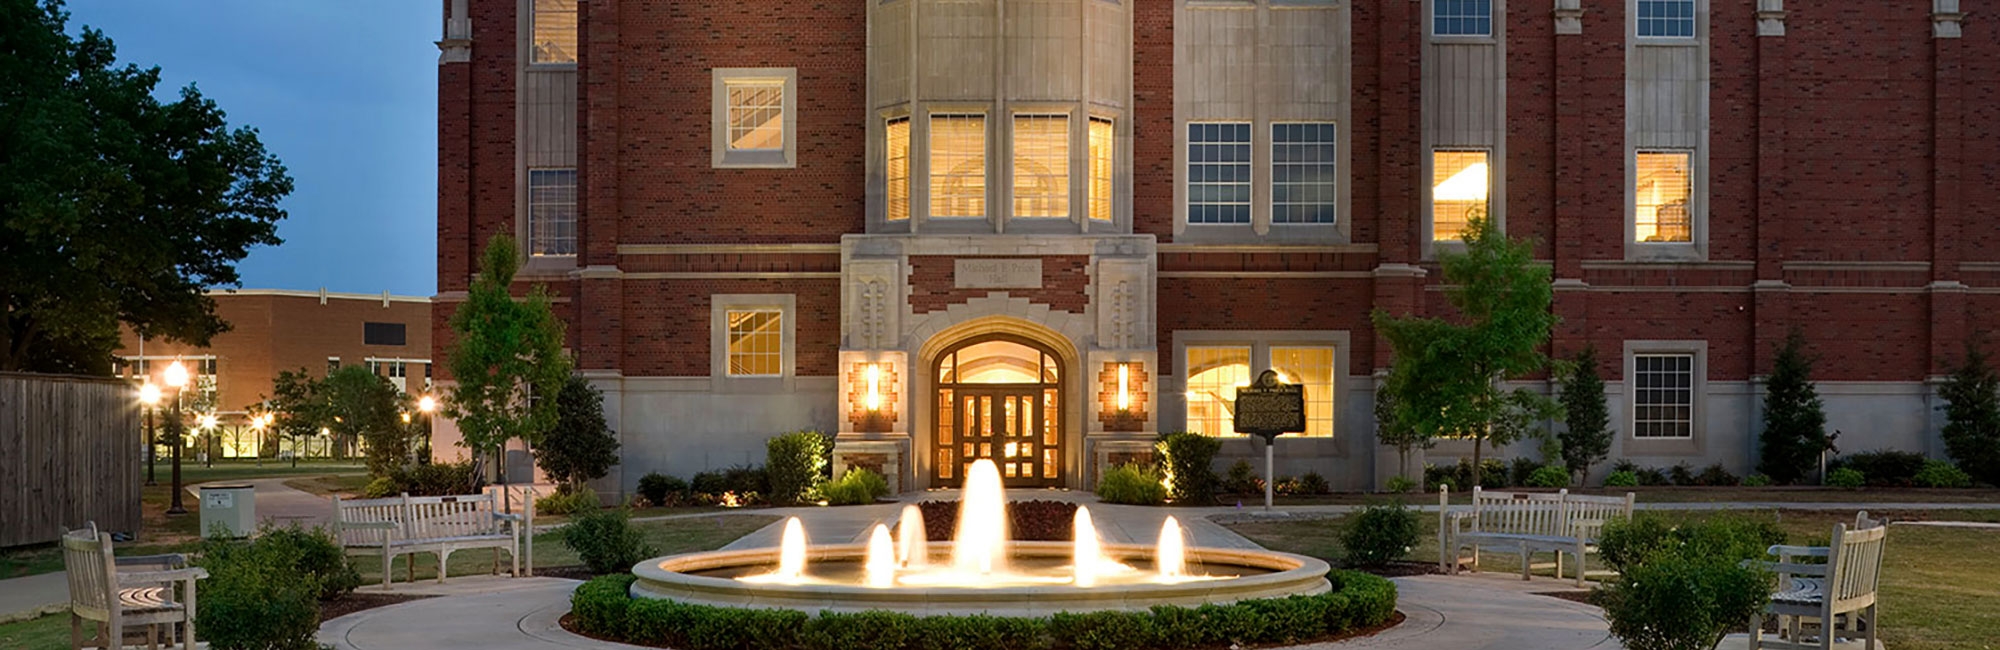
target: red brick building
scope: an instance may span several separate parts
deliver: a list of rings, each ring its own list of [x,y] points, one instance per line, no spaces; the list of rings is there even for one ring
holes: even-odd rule
[[[1369,325],[1369,311],[1437,313],[1444,309],[1434,261],[1472,213],[1494,218],[1553,267],[1560,324],[1551,351],[1599,350],[1618,436],[1613,456],[1653,465],[1722,463],[1740,474],[1754,464],[1761,379],[1787,330],[1801,327],[1821,357],[1816,376],[1844,450],[1892,447],[1940,454],[1935,379],[1957,360],[1964,340],[2000,320],[2000,48],[1991,24],[1961,20],[1956,1],[1827,4],[1756,0],[922,0],[703,3],[642,0],[447,0],[440,71],[439,329],[467,287],[480,244],[495,233],[517,234],[528,254],[522,280],[553,287],[581,369],[600,383],[626,450],[618,488],[653,470],[679,474],[761,460],[763,438],[799,427],[839,432],[837,464],[881,466],[901,489],[953,484],[970,458],[996,458],[1012,484],[1090,486],[1101,464],[1146,451],[1159,430],[1230,435],[1231,389],[1268,368],[1307,386],[1309,433],[1279,440],[1280,474],[1317,471],[1342,488],[1379,485],[1395,466],[1373,439],[1372,389],[1391,355]],[[1254,442],[1231,437],[1225,455],[1251,456]],[[1469,452],[1446,443],[1432,459]]]

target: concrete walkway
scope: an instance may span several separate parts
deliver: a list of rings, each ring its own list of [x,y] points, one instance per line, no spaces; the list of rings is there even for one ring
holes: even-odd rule
[[[50,613],[66,611],[69,603],[66,572],[51,573],[4,580],[0,580],[0,623],[5,623],[35,618]]]

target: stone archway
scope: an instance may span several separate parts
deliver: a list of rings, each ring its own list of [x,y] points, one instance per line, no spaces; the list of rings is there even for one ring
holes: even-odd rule
[[[1007,316],[985,316],[961,322],[929,337],[913,361],[913,374],[923,379],[925,416],[915,420],[921,482],[936,488],[958,486],[968,464],[979,459],[990,459],[1000,466],[1003,481],[1010,487],[1057,487],[1069,485],[1081,456],[1076,448],[1079,405],[1075,388],[1086,383],[1074,375],[1080,364],[1069,338],[1041,324]]]

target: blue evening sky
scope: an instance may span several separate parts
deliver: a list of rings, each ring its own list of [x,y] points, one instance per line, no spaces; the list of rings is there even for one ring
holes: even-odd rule
[[[104,31],[117,45],[120,62],[162,68],[161,96],[171,98],[191,82],[225,111],[231,126],[255,126],[264,145],[285,164],[296,185],[284,205],[290,216],[278,225],[283,246],[255,248],[239,265],[244,288],[269,288],[430,296],[435,292],[436,78],[442,2],[427,0],[69,0],[70,30],[75,34],[85,25]]]

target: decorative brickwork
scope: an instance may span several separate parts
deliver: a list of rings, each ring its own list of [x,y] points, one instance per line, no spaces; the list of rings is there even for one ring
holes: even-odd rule
[[[1105,431],[1118,432],[1129,432],[1144,431],[1149,415],[1146,407],[1151,397],[1152,376],[1145,370],[1144,364],[1136,362],[1106,362],[1097,377],[1098,384],[1101,388],[1097,395],[1099,407],[1099,419]],[[1127,384],[1129,396],[1129,408],[1124,410],[1118,409],[1118,369],[1120,365],[1128,366]]]
[[[921,314],[939,311],[974,298],[1004,292],[1011,296],[1026,298],[1032,303],[1045,305],[1054,310],[1078,314],[1084,313],[1089,304],[1088,285],[1089,256],[1040,256],[1042,277],[1040,289],[957,289],[954,277],[958,256],[910,256],[910,304],[914,313]]]

